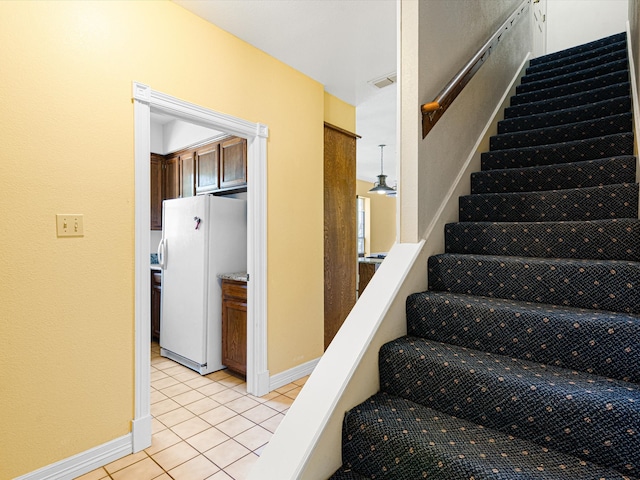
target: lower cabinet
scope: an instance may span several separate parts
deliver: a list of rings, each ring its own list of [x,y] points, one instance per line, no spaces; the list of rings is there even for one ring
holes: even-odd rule
[[[247,348],[247,283],[238,281],[223,279],[222,282],[222,362],[229,370],[246,376]]]
[[[161,272],[155,271],[151,271],[151,339],[159,342],[160,334],[160,322],[161,300]]]

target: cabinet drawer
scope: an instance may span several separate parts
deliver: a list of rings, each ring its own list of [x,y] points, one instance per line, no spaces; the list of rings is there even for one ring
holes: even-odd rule
[[[233,298],[241,300],[246,302],[247,296],[247,284],[243,282],[238,282],[230,280],[224,280],[222,283],[222,293],[223,297],[228,298]]]

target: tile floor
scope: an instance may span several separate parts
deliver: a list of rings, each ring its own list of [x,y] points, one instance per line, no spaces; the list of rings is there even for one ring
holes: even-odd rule
[[[76,480],[155,480],[242,480],[247,478],[250,470],[305,382],[305,378],[278,389],[262,397],[255,397],[247,393],[245,381],[222,370],[206,376],[202,376],[168,359],[160,357],[158,343],[151,343],[151,411],[153,418],[152,446],[143,451],[130,455],[77,478]]]

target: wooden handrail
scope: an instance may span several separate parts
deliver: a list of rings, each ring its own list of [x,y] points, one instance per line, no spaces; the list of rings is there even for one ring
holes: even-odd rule
[[[502,40],[504,33],[508,30],[519,20],[523,17],[532,0],[523,0],[507,19],[467,63],[448,83],[441,91],[432,102],[424,104],[421,107],[423,130],[423,138],[425,137],[456,98],[486,60],[490,54],[492,49]]]

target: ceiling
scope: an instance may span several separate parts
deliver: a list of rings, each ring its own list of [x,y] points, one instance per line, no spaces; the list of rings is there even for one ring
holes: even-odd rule
[[[380,89],[370,82],[396,73],[397,68],[396,27],[396,0],[172,0],[177,4],[323,84],[327,92],[356,107],[356,133],[362,137],[357,143],[357,178],[373,182],[380,173],[380,144],[384,144],[384,169],[389,186],[396,184],[396,83]]]

